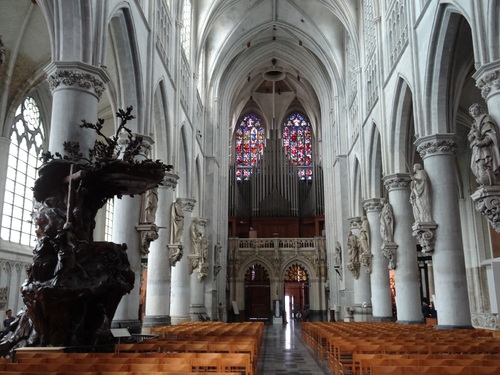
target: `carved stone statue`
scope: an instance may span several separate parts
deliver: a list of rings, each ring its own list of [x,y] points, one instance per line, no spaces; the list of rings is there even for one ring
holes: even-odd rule
[[[354,278],[357,279],[359,278],[360,263],[358,239],[350,230],[349,232],[347,242],[348,251],[349,257],[349,262],[347,265],[348,270],[352,273]]]
[[[372,260],[373,256],[371,253],[370,246],[369,227],[369,223],[366,216],[362,216],[361,221],[360,233],[359,235],[358,242],[360,257],[360,262],[366,269],[366,273],[371,273],[372,269]]]
[[[488,114],[484,112],[483,108],[480,104],[474,103],[469,108],[469,114],[475,119],[469,132],[468,137],[472,151],[471,164],[472,171],[476,177],[476,181],[481,185],[494,185],[498,182],[500,163],[500,152],[499,145],[498,126]]]
[[[170,240],[172,244],[180,244],[183,231],[184,227],[184,215],[181,204],[181,199],[178,197],[171,207],[171,229]]]
[[[433,222],[431,215],[431,191],[430,182],[427,174],[420,163],[416,163],[414,166],[414,173],[411,177],[411,185],[410,202],[412,206],[415,222]]]
[[[361,221],[362,219],[361,224],[358,242],[359,240],[359,250],[361,254],[366,253],[370,253],[370,249],[369,228],[369,224],[367,219],[366,216],[362,216]]]
[[[337,240],[335,243],[335,247],[334,258],[333,257],[335,267],[340,267],[342,264],[342,249],[340,244]]]
[[[154,223],[158,206],[158,188],[154,188],[147,191],[144,196],[143,211],[142,223],[150,224]]]
[[[380,201],[382,201],[383,206],[382,210],[380,214],[380,231],[383,244],[384,243],[393,242],[394,240],[394,218],[393,213],[392,206],[385,197]]]

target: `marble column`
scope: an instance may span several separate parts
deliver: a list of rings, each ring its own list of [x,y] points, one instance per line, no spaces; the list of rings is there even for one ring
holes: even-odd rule
[[[191,296],[190,301],[190,308],[189,310],[191,321],[198,321],[199,314],[205,316],[207,312],[204,301],[204,280],[207,276],[208,270],[206,260],[199,254],[190,254],[190,256],[196,256],[198,263],[197,267],[192,272],[190,275]],[[208,219],[204,218],[196,218],[198,227],[205,237],[205,229]]]
[[[82,118],[90,123],[97,123],[98,102],[105,88],[105,83],[110,80],[103,69],[82,62],[64,61],[51,62],[46,69],[48,83],[53,95],[52,112],[48,150],[53,153],[58,152],[64,154],[63,143],[69,141],[80,143],[80,150],[86,157],[89,149],[93,147],[96,135],[93,130],[80,128]]]
[[[410,202],[410,177],[408,173],[400,174],[386,175],[383,180],[386,188],[389,194],[389,201],[393,208],[394,224],[394,242],[398,245],[394,272],[395,278],[396,301],[397,315],[397,322],[404,324],[420,324],[424,323],[421,304],[420,293],[420,284],[418,263],[416,245],[416,241],[412,234],[413,214]]]
[[[366,271],[365,267],[360,266],[358,278],[354,277],[353,283],[354,299],[354,321],[366,321],[371,320],[371,303],[371,298],[370,275]],[[352,233],[358,237],[359,237],[359,231],[361,224],[361,217],[353,217],[348,219]]]
[[[174,192],[179,176],[167,171],[162,186],[158,187],[158,209],[156,215],[156,223],[160,229],[158,239],[151,243],[150,252],[148,255],[148,270],[146,294],[145,315],[143,322],[143,333],[148,333],[147,331],[152,327],[168,325],[171,323],[170,314],[170,291],[171,273],[169,251],[171,219],[170,212],[170,207],[174,199]]]
[[[127,255],[130,265],[130,269],[134,272],[135,276],[134,287],[131,292],[123,297],[118,306],[111,324],[112,328],[128,328],[131,333],[140,333],[142,324],[140,320],[139,312],[140,304],[140,291],[142,271],[141,263],[142,251],[142,244],[140,232],[136,228],[139,224],[142,205],[141,195],[137,195],[132,197],[128,196],[117,199],[114,202],[112,242],[119,243],[125,243],[127,246]],[[152,137],[140,134],[136,135],[143,137],[141,154],[136,157],[139,160],[147,158],[147,155],[153,142]]]
[[[370,233],[370,249],[373,256],[372,261],[372,271],[370,275],[372,304],[372,313],[374,321],[393,321],[392,310],[392,306],[388,265],[388,260],[383,256],[381,251],[382,239],[380,231],[380,214],[383,206],[380,198],[373,198],[363,201],[363,206],[366,212],[367,219],[369,223]]]
[[[196,202],[196,200],[191,198],[181,198],[182,210],[184,214],[184,228],[181,240],[182,245],[184,249],[184,254],[171,270],[171,302],[170,311],[172,324],[182,323],[180,322],[190,321],[189,308],[190,310],[190,288],[189,260],[188,256],[190,245],[190,233],[189,229],[191,224],[191,215]]]
[[[465,266],[464,253],[461,230],[455,156],[456,145],[453,139],[453,134],[436,134],[430,136],[419,138],[415,143],[424,163],[424,168],[429,177],[432,194],[432,216],[437,225],[435,240],[434,251],[432,255],[433,261],[435,293],[436,293],[435,307],[437,311],[438,323],[438,328],[444,329],[461,328],[472,328]]]
[[[0,193],[0,203],[2,208],[3,206],[5,193],[6,177],[7,177],[8,161],[9,155],[10,139],[5,137],[0,137],[0,188],[1,186]],[[2,226],[2,215],[0,215],[0,229]]]

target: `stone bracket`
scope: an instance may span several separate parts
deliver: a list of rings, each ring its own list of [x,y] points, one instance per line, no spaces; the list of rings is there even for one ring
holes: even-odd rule
[[[438,225],[434,222],[415,222],[412,228],[413,232],[413,236],[417,238],[422,248],[422,252],[427,254],[431,254],[434,250],[434,246],[435,238],[434,239],[435,230]]]
[[[496,232],[500,233],[500,185],[494,185],[492,186],[482,186],[477,189],[471,196],[477,211],[485,216],[490,224],[495,230]]]
[[[381,251],[383,256],[388,259],[389,263],[388,264],[388,268],[393,271],[396,267],[396,251],[398,247],[397,243],[391,242],[384,242],[381,247]]]
[[[180,244],[171,244],[167,245],[169,252],[170,267],[174,267],[178,261],[180,261],[183,255],[183,246]]]

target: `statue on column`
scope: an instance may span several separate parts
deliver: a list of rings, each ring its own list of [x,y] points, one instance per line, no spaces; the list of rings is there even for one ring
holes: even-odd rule
[[[382,240],[381,251],[383,256],[388,259],[389,263],[388,264],[389,269],[396,269],[396,252],[398,245],[394,241],[394,218],[392,206],[386,198],[382,198],[381,202],[383,206],[380,215],[380,231]]]
[[[369,223],[366,216],[362,216],[358,242],[359,245],[360,261],[361,264],[366,267],[366,273],[371,273],[372,259],[373,255],[371,253],[370,248],[369,227]]]
[[[431,253],[434,249],[434,241],[435,243],[434,233],[437,225],[432,218],[431,186],[429,178],[427,174],[420,163],[415,163],[414,168],[414,173],[411,177],[411,183],[410,202],[412,206],[415,221],[412,227],[412,235],[417,238],[422,248],[422,252],[427,253]]]
[[[209,248],[208,240],[204,233],[199,229],[201,222],[198,218],[193,218],[190,229],[191,251],[189,256],[190,262],[190,273],[197,269],[200,281],[204,279],[207,275],[208,271],[208,265],[207,261],[208,255],[208,246]]]
[[[479,185],[485,185],[489,186],[497,184],[499,175],[500,161],[500,155],[498,129],[497,125],[490,116],[486,113],[480,104],[474,103],[469,108],[469,113],[474,119],[469,132],[468,137],[472,151],[471,166],[472,171],[476,177],[476,180]]]
[[[386,198],[382,198],[381,202],[383,206],[380,215],[380,230],[382,242],[385,243],[393,242],[394,232],[394,218],[392,206]]]
[[[170,242],[173,244],[181,244],[181,239],[184,227],[184,214],[182,210],[181,199],[178,197],[171,207],[171,229]]]
[[[347,265],[348,270],[352,273],[354,278],[357,279],[359,278],[360,265],[359,250],[358,240],[356,236],[350,231],[349,231],[347,240],[347,244],[349,257],[349,262]]]
[[[415,222],[433,222],[431,215],[431,191],[430,182],[427,174],[420,163],[415,163],[414,168],[414,173],[411,177],[411,185],[410,202],[412,206]]]
[[[156,213],[158,206],[158,188],[152,188],[142,195],[142,203],[140,224],[135,228],[140,232],[142,248],[141,247],[141,252],[144,256],[149,253],[150,243],[159,238],[159,229],[155,222]]]
[[[337,240],[335,243],[335,249],[333,257],[334,268],[337,273],[341,281],[343,279],[342,270],[342,250],[341,245]]]

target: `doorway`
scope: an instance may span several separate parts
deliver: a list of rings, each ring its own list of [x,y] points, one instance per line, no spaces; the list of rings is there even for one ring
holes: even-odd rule
[[[286,317],[287,321],[307,321],[309,313],[309,289],[308,276],[306,270],[301,266],[297,264],[293,264],[287,269],[285,273],[284,288]]]
[[[270,298],[270,280],[268,271],[261,264],[255,264],[250,266],[245,275],[245,310],[246,320],[253,321],[269,321],[271,311]]]

